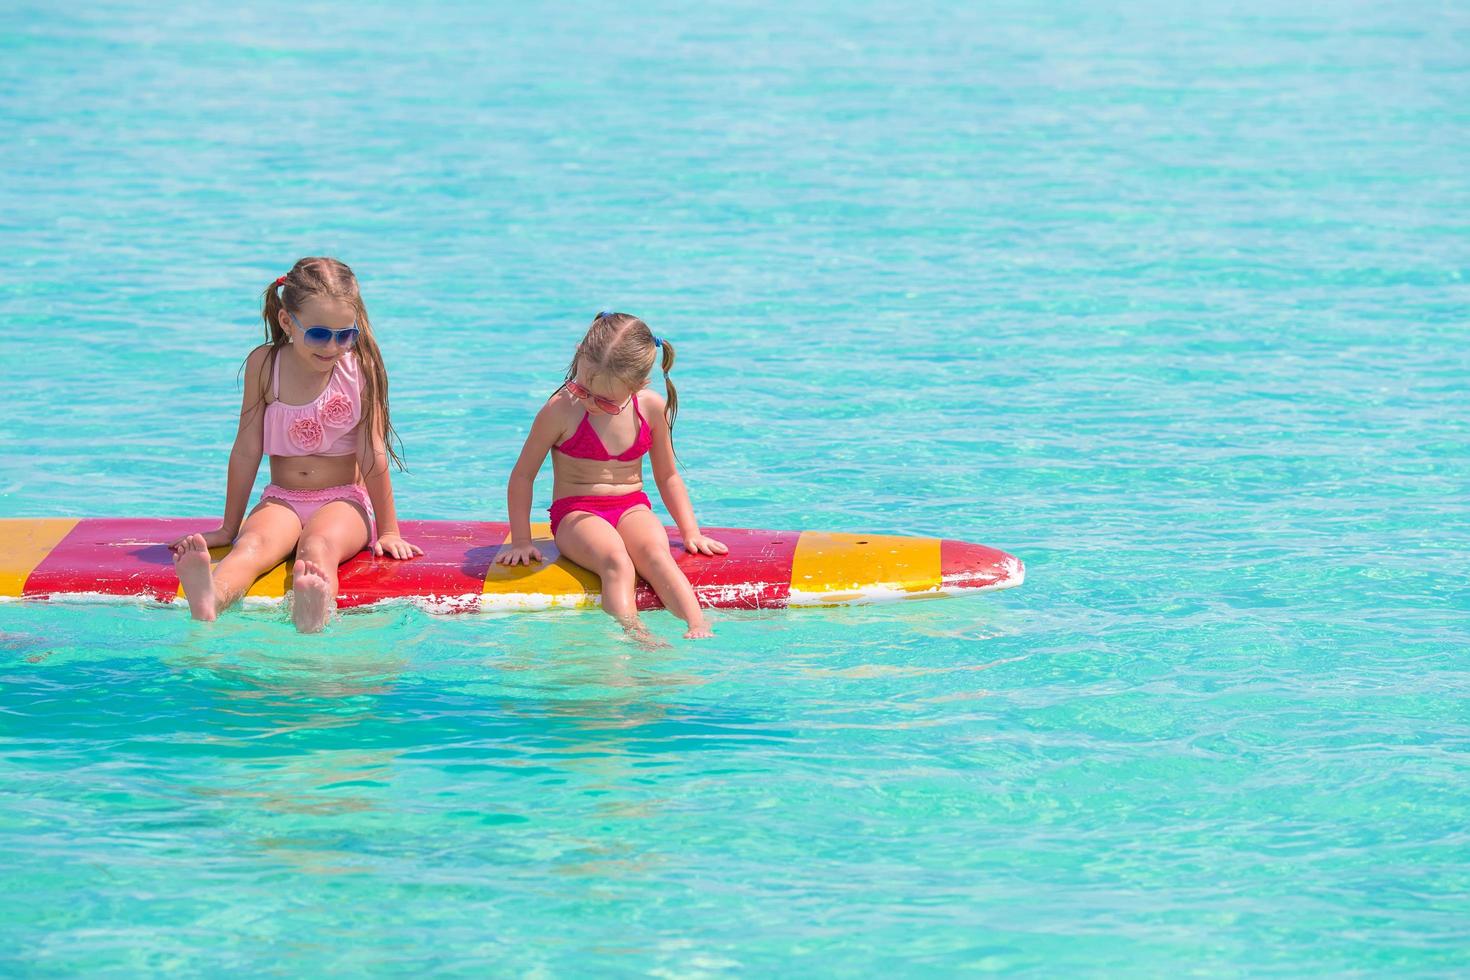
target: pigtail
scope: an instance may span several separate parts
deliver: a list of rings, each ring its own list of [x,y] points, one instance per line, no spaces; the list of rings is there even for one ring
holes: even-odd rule
[[[675,362],[675,349],[671,342],[666,339],[660,339],[658,345],[662,352],[661,368],[663,373],[666,392],[665,418],[671,435],[677,413],[678,403],[677,391],[670,377],[670,372]]]
[[[271,347],[262,372],[259,399],[263,404],[266,400],[269,392],[274,363],[280,352],[281,348],[289,338],[280,324],[280,312],[285,309],[284,292],[290,278],[289,274],[277,278],[263,292],[262,316],[264,323],[266,341]],[[249,358],[248,354],[246,360],[242,362],[240,370],[242,375]],[[297,271],[294,266],[292,272]]]
[[[263,296],[264,300],[262,314],[265,326],[265,338],[273,347],[285,342],[287,336],[280,324],[280,313],[286,308],[282,294],[290,276],[281,276],[265,289]]]

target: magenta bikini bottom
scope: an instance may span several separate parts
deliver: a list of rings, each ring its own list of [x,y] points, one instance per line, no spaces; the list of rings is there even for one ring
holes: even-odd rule
[[[649,497],[642,490],[618,495],[595,495],[566,497],[555,500],[549,509],[550,525],[553,536],[563,520],[569,515],[576,512],[588,513],[601,518],[615,528],[623,515],[632,508],[640,505],[652,509]]]

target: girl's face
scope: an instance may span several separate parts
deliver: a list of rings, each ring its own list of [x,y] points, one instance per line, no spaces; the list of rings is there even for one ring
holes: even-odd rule
[[[330,297],[313,297],[295,311],[281,310],[279,320],[289,339],[288,347],[303,365],[320,372],[329,372],[343,355],[355,347],[357,336],[356,311],[351,303]]]
[[[578,370],[575,380],[566,385],[568,393],[590,413],[616,415],[627,409],[635,392],[645,386],[646,382],[635,387],[605,375],[594,375],[585,368]]]

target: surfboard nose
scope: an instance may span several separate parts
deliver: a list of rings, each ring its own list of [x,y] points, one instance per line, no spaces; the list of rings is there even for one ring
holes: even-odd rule
[[[1021,585],[1024,580],[1024,565],[1019,559],[1003,551],[980,544],[943,538],[940,543],[941,590],[954,592],[1009,588]]]

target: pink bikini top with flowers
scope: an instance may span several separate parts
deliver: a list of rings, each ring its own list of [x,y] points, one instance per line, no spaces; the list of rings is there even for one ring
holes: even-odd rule
[[[326,386],[314,401],[305,405],[290,405],[279,400],[279,376],[281,352],[277,351],[272,372],[272,400],[264,409],[263,452],[271,456],[346,456],[357,452],[357,427],[361,418],[361,376],[357,359],[352,351],[345,353],[334,365]]]
[[[610,454],[590,423],[590,414],[586,413],[572,436],[553,448],[572,458],[600,461],[630,461],[638,459],[648,451],[652,443],[651,429],[639,410],[636,395],[631,399],[639,422],[638,432],[632,445],[622,453],[615,455]]]

